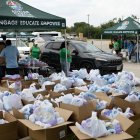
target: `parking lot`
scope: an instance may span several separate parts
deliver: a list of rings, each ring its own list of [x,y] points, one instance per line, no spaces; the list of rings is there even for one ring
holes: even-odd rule
[[[123,70],[126,71],[132,72],[138,77],[140,77],[140,63],[135,63],[131,62],[131,63],[126,60],[122,61],[125,63],[123,63],[124,65]],[[94,45],[103,50],[107,52],[111,52],[111,49],[110,51],[109,46],[110,40],[103,40],[101,44],[101,40],[93,40]]]

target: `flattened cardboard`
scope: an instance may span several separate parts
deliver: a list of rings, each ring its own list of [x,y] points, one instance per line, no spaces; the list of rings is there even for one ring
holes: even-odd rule
[[[76,121],[80,123],[82,121],[85,119],[89,118],[91,116],[92,112],[93,111],[97,108],[96,107],[94,103],[92,102],[88,102],[88,103],[84,105],[79,107],[79,106],[70,105],[68,104],[60,103],[60,108],[62,108],[68,110],[73,111],[73,113],[70,119],[71,121],[75,121],[76,123]]]
[[[124,140],[133,138],[133,137],[125,132],[124,132],[120,134],[109,135],[109,136],[98,138],[91,138],[91,137],[80,132],[80,130],[75,126],[70,126],[70,128],[77,137],[79,140]]]

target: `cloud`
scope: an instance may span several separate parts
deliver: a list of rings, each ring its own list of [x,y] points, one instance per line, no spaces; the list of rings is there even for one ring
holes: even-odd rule
[[[49,13],[66,18],[67,24],[67,26],[71,26],[76,22],[88,22],[88,16],[87,18],[88,13],[90,15],[89,18],[90,24],[94,26],[99,26],[99,25],[108,21],[111,20],[116,17],[119,18],[121,17],[126,18],[129,16],[133,15],[132,14],[137,16],[140,17],[140,7],[139,9],[140,1],[138,0],[94,0],[53,0],[49,1],[43,0],[20,0],[32,6],[42,10]]]

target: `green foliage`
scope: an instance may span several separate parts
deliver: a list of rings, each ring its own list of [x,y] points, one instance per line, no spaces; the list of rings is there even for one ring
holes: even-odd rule
[[[75,32],[78,36],[79,33],[83,33],[84,37],[98,39],[100,38],[102,33],[103,33],[104,29],[111,27],[115,25],[115,17],[114,20],[112,20],[108,22],[101,25],[102,26],[95,27],[92,25],[90,25],[84,22],[78,22],[74,23],[74,27],[67,27],[67,33]],[[110,36],[106,36],[107,39],[109,37],[110,39]]]

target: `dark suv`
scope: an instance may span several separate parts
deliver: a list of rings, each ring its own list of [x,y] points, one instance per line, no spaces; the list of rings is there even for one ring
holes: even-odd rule
[[[107,53],[103,51],[91,44],[86,42],[80,41],[74,41],[74,40],[69,42],[69,49],[71,50],[72,54],[72,60],[71,67],[72,71],[74,69],[86,68],[87,70],[94,69],[99,69],[101,73],[101,74],[105,74],[115,72],[122,71],[123,67],[122,59],[121,58],[109,53]],[[59,54],[60,48],[62,41],[52,41],[47,43],[41,47],[42,54],[41,55],[41,60],[48,63],[48,64],[58,70],[60,70],[60,61]]]

